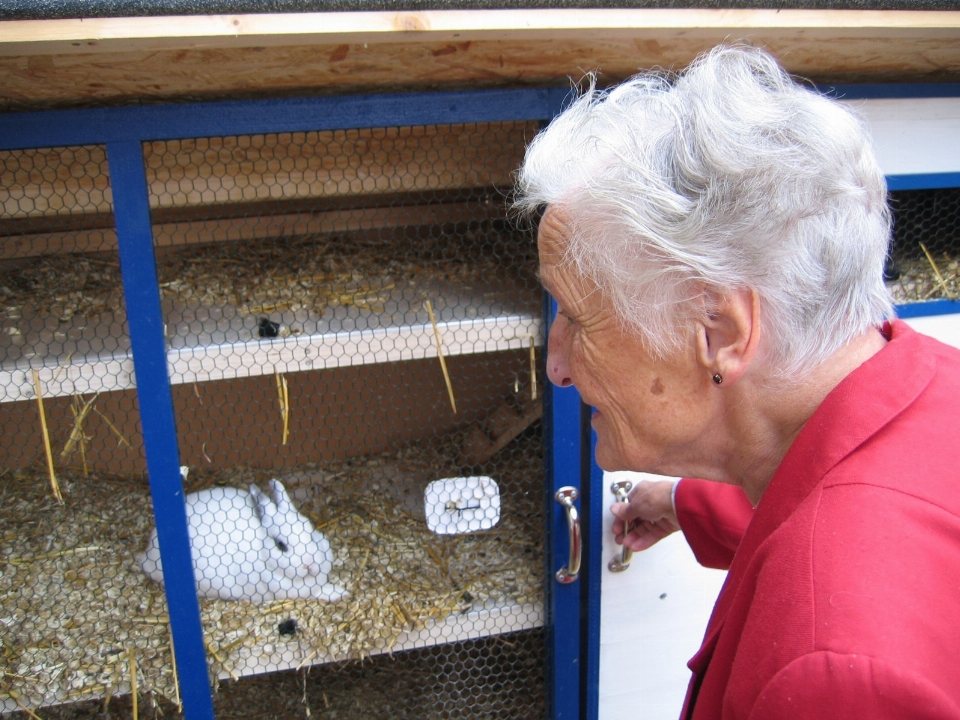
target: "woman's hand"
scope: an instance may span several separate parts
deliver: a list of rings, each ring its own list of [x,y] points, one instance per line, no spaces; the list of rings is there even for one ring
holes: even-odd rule
[[[639,481],[631,491],[627,503],[615,503],[610,510],[614,516],[613,530],[616,542],[634,551],[641,551],[647,549],[666,536],[680,529],[672,501],[673,481]]]

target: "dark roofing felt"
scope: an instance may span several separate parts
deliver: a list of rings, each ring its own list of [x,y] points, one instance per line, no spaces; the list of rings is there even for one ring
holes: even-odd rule
[[[960,0],[446,0],[307,0],[0,0],[0,20],[31,19],[47,19],[237,13],[272,13],[376,10],[383,11],[457,9],[550,8],[700,8],[805,9],[960,10]]]

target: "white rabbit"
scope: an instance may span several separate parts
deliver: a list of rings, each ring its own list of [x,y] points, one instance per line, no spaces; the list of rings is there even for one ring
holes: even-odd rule
[[[198,594],[204,597],[261,602],[284,599],[311,598],[333,601],[345,596],[346,590],[326,582],[332,567],[332,552],[328,539],[313,528],[309,520],[297,511],[280,481],[270,480],[271,501],[256,485],[249,485],[249,492],[236,488],[211,488],[187,495],[185,500],[194,571]],[[163,583],[163,576],[157,533],[154,527],[145,551],[136,558],[146,574],[156,582]]]

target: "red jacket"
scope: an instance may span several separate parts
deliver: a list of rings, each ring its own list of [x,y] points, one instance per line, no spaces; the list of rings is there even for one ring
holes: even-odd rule
[[[713,567],[729,566],[729,574],[714,609],[702,647],[689,664],[693,673],[682,717],[695,719],[828,718],[960,718],[960,352],[895,322],[888,330],[889,344],[835,387],[804,427],[778,469],[754,514],[739,488],[686,479],[677,487],[676,504],[681,527],[699,560]]]

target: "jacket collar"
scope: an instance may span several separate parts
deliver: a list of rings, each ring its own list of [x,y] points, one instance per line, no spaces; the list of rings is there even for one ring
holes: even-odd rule
[[[830,470],[914,402],[933,378],[936,361],[930,354],[919,350],[923,338],[902,321],[898,320],[884,325],[883,332],[890,340],[883,348],[840,382],[827,396],[801,430],[771,480],[741,541],[716,604],[701,648],[688,664],[692,671],[702,675],[709,663],[729,609],[753,557],[764,541],[783,524]]]

